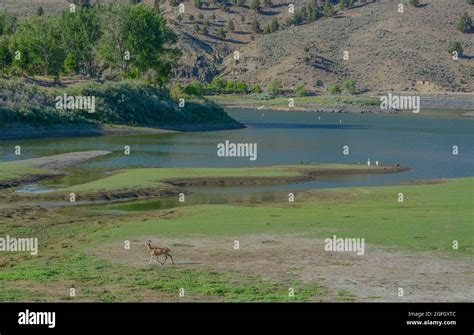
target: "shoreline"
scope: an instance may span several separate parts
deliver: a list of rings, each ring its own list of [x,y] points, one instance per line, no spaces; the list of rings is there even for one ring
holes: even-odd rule
[[[208,96],[207,98],[227,109],[245,109],[268,110],[291,111],[301,111],[327,113],[348,113],[371,114],[403,114],[411,112],[404,110],[397,110],[393,109],[381,110],[378,103],[380,95],[360,96],[325,96],[303,97],[294,97],[294,107],[288,107],[288,99],[291,97],[277,97],[265,100],[256,98],[251,96],[242,96],[223,95],[219,96]],[[418,93],[400,92],[392,94],[415,96],[419,94],[421,103],[421,109],[418,115],[422,115],[424,111],[430,111],[434,110],[454,112],[457,111],[460,116],[470,117],[474,117],[474,95],[470,94],[447,94],[449,93],[424,95]],[[327,102],[318,102],[318,100],[327,100]],[[372,104],[368,104],[366,100],[371,100]]]
[[[35,139],[57,138],[74,137],[116,136],[167,134],[183,132],[217,131],[222,130],[238,129],[245,128],[245,125],[235,124],[200,124],[196,125],[190,124],[184,124],[182,125],[175,125],[163,126],[159,128],[141,127],[134,127],[114,125],[108,125],[104,127],[91,128],[83,127],[76,127],[68,129],[55,129],[51,130],[34,128],[10,132],[7,130],[0,128],[0,140]]]

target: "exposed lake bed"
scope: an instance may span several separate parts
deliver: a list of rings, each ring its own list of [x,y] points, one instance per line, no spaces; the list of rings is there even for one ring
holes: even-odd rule
[[[255,292],[254,301],[288,301],[288,284],[296,288],[295,301],[470,301],[473,297],[466,290],[472,280],[468,265],[474,248],[472,237],[472,177],[473,160],[472,123],[458,117],[397,115],[335,114],[235,109],[228,113],[247,127],[242,129],[203,132],[21,140],[0,142],[3,160],[15,164],[6,177],[39,172],[20,168],[13,148],[21,146],[22,160],[39,163],[30,169],[60,168],[54,172],[68,175],[52,175],[38,183],[0,190],[1,231],[11,235],[28,234],[39,237],[39,255],[20,266],[14,266],[23,256],[18,254],[2,258],[5,288],[2,299],[11,298],[9,292],[41,290],[33,300],[56,301],[62,298],[43,285],[90,287],[75,300],[132,301],[138,298],[125,283],[141,281],[140,294],[154,296],[161,301],[245,301],[241,286],[249,287]],[[366,238],[367,256],[324,252],[323,239],[334,235]],[[148,240],[171,247],[176,261],[175,267],[146,266],[147,258],[140,241]],[[258,159],[218,156],[218,143],[258,143]],[[200,283],[181,282],[156,290],[157,275],[182,277],[187,271],[200,278]],[[90,150],[97,153],[83,160],[48,159],[44,157]],[[103,278],[118,285],[113,297],[103,292]],[[188,297],[180,298],[171,294],[185,285]],[[457,271],[457,283],[445,273],[447,268]],[[45,261],[55,270],[53,274],[43,273]],[[402,285],[407,293],[405,298],[397,297],[397,290]],[[131,252],[123,248],[123,241],[131,241]],[[240,252],[232,249],[236,240],[240,241]],[[63,282],[69,273],[75,273],[72,281]],[[399,275],[393,272],[393,267],[406,269]],[[85,261],[68,261],[79,254]],[[451,247],[453,240],[459,241],[459,250]],[[294,253],[289,259],[281,247]],[[36,273],[34,280],[27,279],[30,273]],[[70,203],[71,192],[77,197]],[[203,286],[213,288],[203,292]]]

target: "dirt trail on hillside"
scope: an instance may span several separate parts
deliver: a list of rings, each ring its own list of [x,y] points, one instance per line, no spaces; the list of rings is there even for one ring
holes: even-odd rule
[[[157,239],[152,236],[145,236],[141,239],[132,241],[130,250],[124,250],[123,244],[105,245],[91,252],[102,258],[126,265],[141,268],[155,267],[157,272],[162,267],[156,263],[148,265],[149,257],[142,240],[152,239],[152,245],[170,246],[177,268],[240,273],[259,276],[266,279],[279,281],[296,280],[305,283],[319,283],[325,285],[334,295],[343,290],[355,295],[355,301],[414,302],[474,301],[474,273],[471,264],[467,258],[449,258],[443,255],[425,252],[412,252],[383,248],[366,243],[364,255],[358,257],[355,253],[343,252],[328,252],[324,250],[324,240],[290,235],[254,235],[248,236],[215,238]],[[240,240],[240,250],[234,250],[234,240]],[[404,297],[398,297],[398,288],[404,288]]]

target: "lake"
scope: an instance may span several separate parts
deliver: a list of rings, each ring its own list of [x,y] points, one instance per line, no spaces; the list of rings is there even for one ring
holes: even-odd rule
[[[373,165],[377,160],[381,164],[398,164],[410,167],[411,171],[403,173],[386,175],[321,177],[314,181],[292,185],[279,185],[251,187],[200,188],[194,191],[202,195],[195,202],[214,202],[238,201],[238,194],[244,198],[269,199],[278,198],[285,192],[316,188],[359,186],[390,185],[413,180],[472,176],[474,166],[473,119],[442,115],[438,116],[408,115],[382,115],[300,112],[296,111],[228,110],[228,114],[248,126],[244,129],[205,132],[147,135],[18,140],[0,142],[1,161],[18,159],[12,152],[15,145],[22,145],[22,159],[76,151],[97,150],[109,150],[114,154],[95,159],[70,169],[72,176],[47,182],[47,187],[62,187],[100,178],[105,171],[124,168],[143,167],[232,167],[311,163],[355,163],[366,164],[369,158]],[[217,156],[217,144],[227,141],[238,143],[243,142],[258,143],[258,160],[252,161],[248,158],[223,158]],[[131,156],[125,156],[122,149],[126,145],[131,146]],[[343,155],[343,146],[349,146],[349,155]],[[453,155],[453,146],[459,147],[459,155]],[[213,194],[224,193],[228,195],[227,200]]]

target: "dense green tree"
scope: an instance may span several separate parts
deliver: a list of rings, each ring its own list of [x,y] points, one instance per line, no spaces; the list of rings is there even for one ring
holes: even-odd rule
[[[146,71],[153,71],[152,82],[161,85],[169,80],[172,68],[180,54],[178,50],[170,46],[176,42],[176,36],[166,25],[166,21],[162,16],[157,14],[150,8],[146,6],[112,6],[102,18],[104,29],[103,35],[99,43],[101,45],[100,54],[103,60],[107,62],[112,68],[117,68],[123,76],[138,77]]]
[[[417,7],[419,4],[419,0],[409,0],[409,4],[415,7]]]
[[[60,33],[61,29],[56,18],[48,18],[44,16],[37,16],[21,22],[12,38],[11,44],[14,52],[19,52],[20,58],[14,63],[29,72],[47,75],[57,75],[62,71],[64,56],[64,50],[62,46]]]
[[[87,76],[92,76],[96,75],[95,53],[97,44],[101,36],[101,28],[98,8],[79,8],[73,13],[65,10],[59,17],[61,28],[61,38],[66,52],[71,54],[76,63],[80,73]]]

